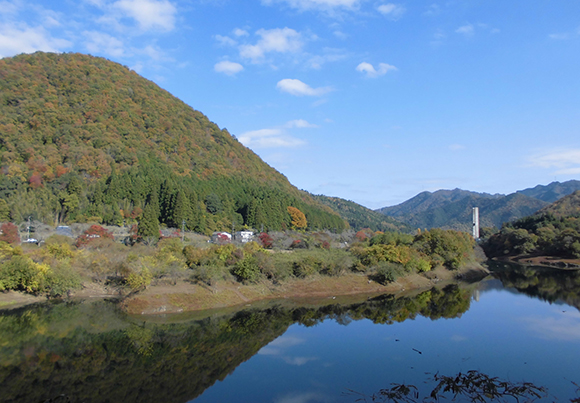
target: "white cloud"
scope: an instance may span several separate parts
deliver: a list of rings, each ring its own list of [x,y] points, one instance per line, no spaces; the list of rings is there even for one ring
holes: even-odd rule
[[[233,39],[227,36],[217,35],[215,35],[214,38],[215,39],[221,44],[219,45],[228,46],[236,46],[237,44],[237,42]]]
[[[453,144],[449,146],[449,149],[453,151],[457,151],[462,150],[466,148],[464,145],[458,144]]]
[[[326,396],[318,393],[306,392],[307,393],[292,394],[286,395],[275,400],[274,399],[274,403],[297,403],[328,402],[331,400]]]
[[[136,63],[131,69],[137,73],[140,74],[143,69],[143,63],[139,61],[139,62]]]
[[[226,74],[232,76],[243,70],[244,68],[241,64],[229,61],[223,61],[216,63],[214,66],[214,71]]]
[[[268,30],[264,29],[260,29],[255,33],[261,37],[255,45],[244,45],[240,46],[240,54],[242,57],[250,59],[256,63],[263,61],[265,54],[270,52],[287,53],[292,53],[299,52],[303,45],[301,34],[294,30],[286,27],[281,29],[280,28]]]
[[[277,148],[281,147],[285,148],[292,147],[296,147],[305,144],[305,142],[299,139],[286,135],[282,129],[276,128],[271,129],[262,129],[243,133],[238,138],[239,141],[246,146],[252,148]],[[268,353],[266,346],[263,350],[262,354],[271,355],[278,354],[275,352]]]
[[[148,30],[153,29],[167,31],[173,30],[175,25],[175,17],[177,10],[175,6],[167,0],[119,0],[113,3],[113,8],[118,9],[127,16],[135,20],[139,25],[142,30]]]
[[[288,93],[292,95],[299,96],[321,96],[333,90],[331,87],[325,87],[313,88],[301,81],[297,79],[283,79],[277,83],[277,87],[280,91]]]
[[[8,24],[0,25],[0,57],[7,57],[22,53],[32,53],[36,51],[58,52],[73,45],[67,40],[54,38],[42,27],[30,27],[24,24],[19,26],[15,26]]]
[[[315,128],[319,127],[302,119],[297,119],[288,122],[282,126],[251,131],[246,132],[238,137],[239,141],[247,147],[256,148],[286,148],[304,145],[306,141],[293,137],[287,133],[285,129],[294,129]],[[300,344],[305,340],[289,337],[283,337],[277,339],[258,352],[263,355],[282,355],[282,349]]]
[[[96,31],[84,31],[83,35],[86,39],[85,46],[88,51],[93,54],[105,54],[110,56],[119,57],[125,54],[123,42],[116,38],[108,34]]]
[[[455,31],[456,33],[461,34],[467,37],[471,37],[478,31],[485,31],[491,34],[498,34],[502,31],[500,29],[491,27],[487,24],[483,23],[479,23],[475,24],[476,25],[469,23],[459,27]]]
[[[569,34],[567,33],[557,33],[555,34],[550,34],[547,36],[551,39],[556,40],[565,40],[569,38]]]
[[[396,67],[385,63],[380,63],[378,69],[377,69],[369,63],[363,62],[356,67],[356,71],[363,73],[366,73],[366,77],[375,78],[384,75],[390,70],[396,71],[397,69]]]
[[[393,19],[397,19],[401,17],[404,13],[406,10],[403,6],[394,4],[393,3],[389,3],[387,4],[383,4],[377,7],[377,11],[380,13]]]
[[[311,361],[314,361],[319,359],[316,357],[298,357],[285,356],[281,357],[283,361],[290,365],[297,366],[301,366]]]
[[[559,149],[533,155],[529,159],[531,165],[543,168],[552,169],[557,169],[556,174],[573,174],[580,173],[580,149]]]
[[[11,1],[0,1],[0,16],[16,16],[22,9],[26,7],[22,0],[13,0]]]
[[[467,24],[458,28],[455,32],[467,36],[472,36],[474,33],[474,26],[471,24]]]
[[[164,52],[160,49],[157,47],[151,45],[147,45],[140,53],[142,53],[148,56],[152,59],[157,61],[161,60],[165,58]]]
[[[547,340],[580,341],[580,314],[571,310],[564,313],[560,312],[556,313],[557,317],[532,317],[522,318],[521,321],[528,324],[529,328],[536,332],[540,338]]]
[[[441,7],[437,4],[433,3],[435,4],[431,4],[423,14],[423,15],[430,16],[435,16],[441,13]]]
[[[233,31],[234,35],[238,37],[247,36],[250,34],[245,30],[237,28]]]
[[[269,5],[276,3],[285,3],[292,8],[294,8],[302,11],[313,10],[332,12],[337,9],[348,10],[358,9],[361,0],[262,0],[262,4]]]
[[[286,123],[285,127],[290,128],[317,128],[320,126],[307,122],[306,120],[300,119],[296,119],[298,120],[293,120]]]
[[[334,62],[338,61],[343,60],[348,56],[343,50],[330,48],[325,48],[322,55],[314,55],[308,60],[308,64],[310,68],[316,69],[320,69],[325,64],[330,62]]]

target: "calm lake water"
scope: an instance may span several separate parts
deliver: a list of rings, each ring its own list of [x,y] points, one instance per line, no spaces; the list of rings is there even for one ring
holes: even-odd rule
[[[476,283],[430,290],[411,297],[384,296],[347,304],[296,308],[274,303],[267,307],[222,315],[213,314],[201,320],[192,319],[191,315],[180,315],[148,320],[123,314],[114,303],[106,301],[47,304],[0,313],[0,402],[261,402],[284,403],[353,402],[364,397],[370,403],[372,394],[396,384],[415,385],[421,402],[436,385],[435,374],[452,376],[472,370],[513,383],[528,382],[547,388],[549,395],[541,400],[568,402],[579,397],[580,371],[580,273],[501,265],[493,267],[495,275]]]

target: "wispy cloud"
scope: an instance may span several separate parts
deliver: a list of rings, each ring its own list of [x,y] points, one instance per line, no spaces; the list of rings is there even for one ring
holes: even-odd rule
[[[230,46],[232,47],[237,45],[238,43],[237,41],[227,36],[223,36],[218,34],[219,35],[215,35],[214,38],[220,45],[225,46]]]
[[[564,40],[569,39],[570,35],[567,33],[555,33],[554,34],[550,34],[547,36],[551,39],[556,40]]]
[[[177,11],[176,7],[170,2],[166,0],[118,0],[111,6],[115,9],[120,10],[123,15],[136,21],[140,28],[145,31],[152,30],[157,30],[170,31],[174,29],[175,25],[175,18]]]
[[[580,314],[571,310],[564,313],[557,313],[558,317],[529,317],[520,319],[524,322],[528,324],[529,328],[538,334],[542,339],[551,340],[576,341],[580,341]]]
[[[306,142],[289,134],[287,130],[296,129],[318,128],[320,126],[310,123],[303,119],[296,119],[288,122],[278,127],[268,128],[245,132],[238,137],[239,141],[246,146],[252,148],[287,148],[298,147],[306,144]],[[267,346],[260,350],[261,354],[279,354],[279,349],[303,343],[303,339],[285,337],[283,338],[278,338]]]
[[[538,153],[529,157],[528,159],[531,166],[534,166],[549,169],[556,169],[555,174],[580,174],[580,149],[557,149],[554,150]]]
[[[300,119],[296,119],[298,120],[293,120],[286,123],[285,127],[288,128],[317,128],[320,126],[307,122],[306,120]]]
[[[0,27],[0,57],[12,56],[21,53],[31,53],[36,51],[57,52],[65,50],[73,45],[69,40],[57,38],[53,37],[43,26],[31,27],[25,24],[14,25],[10,24],[2,24]]]
[[[303,393],[297,393],[289,394],[274,400],[274,403],[311,403],[318,402],[323,403],[331,401],[329,397],[322,394],[310,392]]]
[[[344,11],[355,10],[359,8],[361,0],[262,0],[262,4],[266,5],[270,5],[278,3],[282,3],[287,5],[292,8],[302,11],[308,11],[312,10],[326,12],[332,15],[341,10]]]
[[[241,45],[239,49],[241,57],[249,59],[255,63],[263,62],[266,54],[271,52],[284,53],[294,53],[298,52],[302,49],[304,42],[300,33],[290,28],[285,27],[267,30],[262,28],[255,33],[261,38],[253,45],[247,44]]]
[[[244,69],[244,68],[241,64],[229,61],[223,61],[216,63],[214,66],[214,71],[222,73],[227,75],[232,76],[238,73]]]
[[[282,79],[277,84],[277,88],[282,92],[297,96],[321,96],[333,90],[331,87],[325,87],[313,88],[305,83],[297,79]]]
[[[458,144],[451,144],[449,147],[449,149],[453,151],[457,151],[462,150],[466,148],[464,145]]]
[[[396,67],[385,63],[379,63],[378,69],[375,69],[375,67],[369,63],[363,62],[356,67],[356,71],[363,73],[365,73],[367,77],[371,78],[375,78],[384,75],[390,71],[396,71],[397,69]]]
[[[124,45],[122,41],[108,34],[97,31],[84,31],[83,35],[85,38],[85,47],[90,53],[97,54],[104,54],[116,57],[122,57],[125,53]]]
[[[308,66],[314,69],[319,69],[323,67],[323,65],[327,63],[340,61],[346,59],[348,56],[346,52],[340,49],[328,48],[324,48],[322,54],[318,55],[311,56],[308,60]]]
[[[466,24],[456,29],[456,33],[465,35],[466,36],[472,36],[474,33],[475,29],[473,25],[471,24]]]
[[[238,137],[239,141],[246,146],[252,148],[287,148],[298,147],[307,143],[305,141],[295,137],[288,133],[289,129],[315,128],[319,126],[310,123],[302,119],[298,119],[290,121],[283,125],[278,127],[268,128],[245,132]],[[261,354],[278,354],[278,347],[282,346],[282,343],[290,343],[286,338],[272,343],[268,346],[261,350]]]
[[[473,36],[477,31],[481,31],[486,32],[490,34],[498,34],[502,31],[500,29],[492,27],[487,24],[483,23],[479,23],[475,24],[468,23],[462,26],[461,26],[455,30],[456,33],[461,34],[467,37]]]
[[[377,7],[377,11],[383,15],[395,20],[399,19],[405,12],[406,10],[403,6],[391,3],[386,3],[388,4],[382,4]]]
[[[249,36],[249,32],[243,29],[237,28],[235,30],[234,28],[233,34],[238,37]]]

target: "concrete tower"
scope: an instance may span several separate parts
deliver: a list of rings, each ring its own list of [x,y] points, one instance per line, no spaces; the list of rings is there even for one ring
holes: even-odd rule
[[[473,210],[473,236],[475,240],[479,239],[479,232],[480,234],[479,225],[479,211],[478,207],[474,207]]]

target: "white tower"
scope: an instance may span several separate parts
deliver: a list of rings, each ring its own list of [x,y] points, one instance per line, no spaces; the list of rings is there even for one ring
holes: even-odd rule
[[[471,210],[473,210],[473,236],[475,240],[479,239],[479,231],[480,233],[479,226],[479,211],[478,207],[475,207]]]

